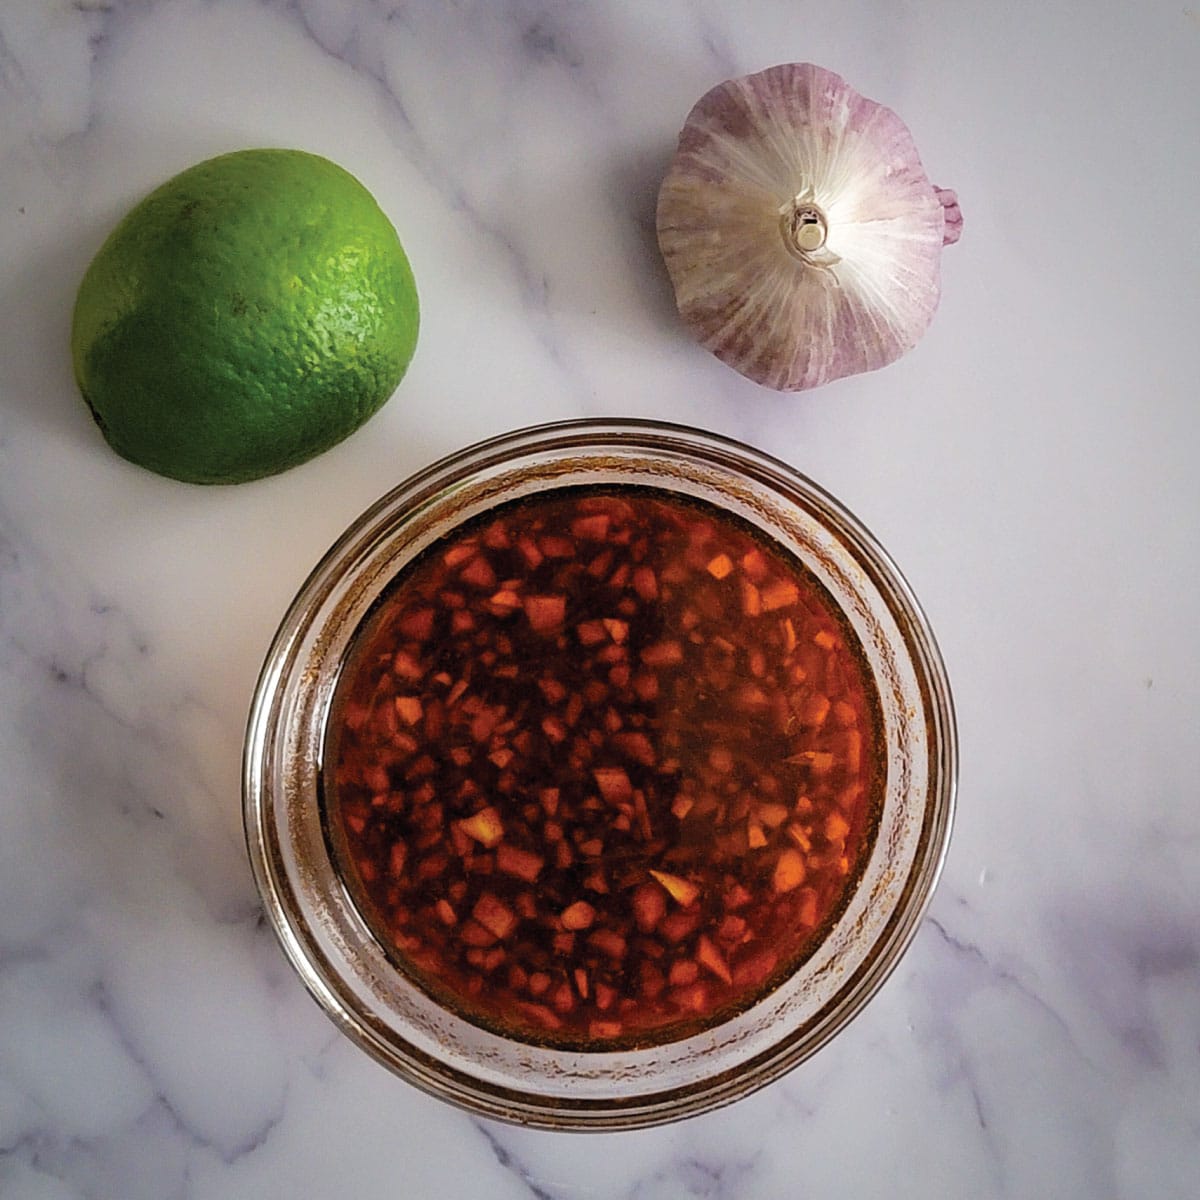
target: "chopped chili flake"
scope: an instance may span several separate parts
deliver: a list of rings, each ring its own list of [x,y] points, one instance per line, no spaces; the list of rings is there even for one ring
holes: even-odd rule
[[[654,643],[642,649],[641,658],[642,662],[648,666],[657,667],[678,665],[684,661],[684,654],[681,642],[673,640]]]
[[[672,964],[668,974],[668,982],[673,986],[679,986],[693,983],[699,976],[699,966],[697,962],[687,959],[677,959]]]
[[[480,555],[471,560],[459,573],[459,578],[463,581],[481,589],[490,589],[494,587],[496,582],[496,575],[487,558]]]
[[[824,724],[830,710],[830,702],[828,696],[821,693],[814,693],[802,703],[800,717],[803,724],[813,727],[819,727]]]
[[[838,743],[838,748],[841,752],[847,769],[851,774],[858,774],[861,765],[862,745],[862,736],[855,728],[844,733]]]
[[[722,919],[716,933],[721,940],[737,944],[746,937],[747,923],[742,917],[731,914]]]
[[[723,745],[718,745],[711,749],[708,756],[709,762],[713,769],[725,774],[733,771],[734,761],[732,753],[728,747]]]
[[[582,646],[593,646],[607,639],[607,632],[601,619],[583,622],[576,626],[576,634]]]
[[[601,929],[589,934],[588,943],[612,959],[620,959],[624,957],[627,947],[626,938],[612,930]]]
[[[604,876],[600,871],[596,870],[585,876],[582,883],[583,888],[595,892],[603,894],[607,894],[611,891]],[[599,854],[601,851],[597,849],[596,853]]]
[[[589,540],[603,541],[608,533],[609,523],[609,517],[605,512],[577,517],[571,523],[570,528],[573,536],[580,539]]]
[[[444,564],[450,568],[456,567],[475,557],[477,544],[475,539],[466,539],[447,549],[443,557]]]
[[[490,849],[497,846],[503,838],[504,832],[500,816],[495,808],[487,807],[470,817],[459,822],[459,827],[472,838]]]
[[[697,960],[700,965],[706,968],[720,979],[726,983],[732,983],[732,978],[728,966],[723,957],[707,935],[701,933],[697,942]]]
[[[634,589],[643,601],[652,602],[658,598],[658,585],[656,576],[650,568],[643,566],[634,569],[632,576],[632,584]]]
[[[747,579],[742,579],[741,584],[741,605],[743,614],[750,617],[756,617],[762,613],[762,601],[759,589]]]
[[[581,900],[569,905],[562,913],[560,919],[564,928],[573,931],[589,929],[595,918],[596,913],[594,907],[586,901]]]
[[[407,858],[407,846],[403,843],[397,843],[392,846],[389,858],[389,873],[394,877],[400,877],[403,873]]]
[[[627,621],[613,618],[604,618],[602,623],[612,641],[619,644],[624,642],[628,635],[629,626]]]
[[[497,935],[476,920],[467,920],[457,934],[460,940],[465,946],[478,948],[490,946],[497,940]]]
[[[797,586],[792,580],[777,580],[764,587],[761,594],[762,611],[769,612],[795,604],[799,597],[799,591]]]
[[[500,900],[486,891],[476,903],[472,911],[473,918],[498,939],[504,939],[512,932],[517,922],[516,916],[511,909]]]
[[[527,567],[535,570],[544,561],[544,556],[532,538],[528,536],[523,536],[516,541],[518,549]]]
[[[325,770],[330,835],[339,867],[367,922],[419,980],[469,1019],[514,1036],[570,1046],[633,1044],[686,1034],[751,1001],[812,950],[843,906],[869,849],[883,776],[875,747],[878,703],[853,636],[818,584],[798,563],[739,520],[704,504],[640,488],[555,490],[495,508],[404,569],[358,634],[335,698]]]
[[[666,902],[661,889],[650,883],[644,883],[633,892],[632,906],[637,927],[644,933],[651,933],[666,914]]]
[[[525,596],[524,601],[524,610],[533,629],[540,634],[553,634],[558,631],[566,615],[566,596]]]
[[[393,654],[392,665],[392,670],[398,677],[408,680],[414,680],[424,678],[425,669],[417,657],[407,651],[401,650]],[[370,712],[369,708],[363,712]]]
[[[790,824],[786,831],[788,836],[806,853],[812,850],[812,842],[806,831],[801,826],[794,824]]]
[[[787,848],[780,855],[777,861],[772,881],[774,887],[777,892],[788,892],[799,886],[806,879],[807,873],[804,857],[797,849]]]
[[[644,792],[640,789],[636,789],[633,794],[634,810],[638,824],[644,838],[648,841],[653,838],[653,825],[646,802]]]
[[[497,615],[504,615],[515,611],[522,606],[522,600],[515,590],[503,589],[494,593],[489,602],[490,610]]]
[[[653,870],[648,873],[661,884],[677,903],[683,907],[687,907],[694,903],[700,893],[698,887],[690,881],[669,873]]]
[[[800,757],[800,761],[807,763],[815,774],[827,774],[834,766],[834,756],[832,752],[826,751],[805,751]]]
[[[567,730],[562,720],[554,716],[548,716],[541,722],[541,728],[551,742],[559,743],[565,740],[567,735]]]
[[[544,858],[532,852],[502,843],[497,847],[496,860],[496,867],[500,871],[532,883],[537,879],[545,864]]]
[[[825,822],[825,837],[834,842],[843,842],[850,832],[850,825],[841,812],[835,810],[830,812]]]
[[[604,799],[612,804],[630,800],[633,794],[633,789],[625,769],[620,767],[605,767],[596,769],[593,773],[597,785]]]
[[[649,737],[643,732],[618,732],[612,739],[613,745],[630,758],[644,766],[653,767],[656,761],[656,754]]]
[[[770,802],[757,804],[755,811],[758,818],[762,823],[772,829],[776,828],[786,820],[790,812],[786,805]]]
[[[708,987],[703,983],[695,983],[689,987],[678,989],[675,995],[676,1003],[684,1010],[696,1015],[702,1014],[710,1008],[710,995]]]
[[[483,544],[492,549],[503,549],[511,545],[506,527],[502,522],[497,521],[484,532],[483,539]]]
[[[759,583],[765,578],[769,570],[770,565],[766,556],[758,547],[749,550],[740,558],[739,564],[743,572],[752,582]]]

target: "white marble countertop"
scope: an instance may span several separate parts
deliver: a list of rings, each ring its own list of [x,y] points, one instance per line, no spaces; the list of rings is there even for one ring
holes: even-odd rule
[[[334,1196],[644,1200],[832,1197],[1192,1199],[1200,1193],[1200,809],[1195,761],[1200,700],[1200,374],[1195,353],[1200,324],[1200,9],[1193,3],[738,3],[369,3],[365,0],[7,0],[0,10],[0,1189],[3,1200],[263,1200]],[[277,621],[307,572],[351,517],[413,470],[477,438],[544,419],[614,414],[670,418],[739,437],[785,458],[838,495],[889,547],[931,614],[955,686],[963,757],[957,830],[939,891],[912,948],[880,994],[834,1043],[782,1081],[725,1111],[632,1135],[553,1135],[476,1121],[396,1080],[345,1040],[307,997],[262,921],[241,836],[239,757],[250,692]],[[208,490],[159,479],[110,453],[74,388],[67,345],[71,305],[85,265],[120,215],[155,184],[205,156],[254,144],[302,147],[336,159],[367,183],[402,232],[424,300],[421,346],[399,393],[365,429],[317,461],[258,484]],[[946,256],[942,308],[921,345],[894,367],[797,397],[762,392],[690,342],[676,317],[651,226],[656,189],[687,108],[718,80],[788,59],[825,64],[906,118],[934,182],[959,190],[967,230]]]

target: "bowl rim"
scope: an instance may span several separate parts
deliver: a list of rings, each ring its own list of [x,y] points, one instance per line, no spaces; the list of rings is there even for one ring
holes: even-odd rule
[[[682,424],[639,418],[581,418],[527,426],[482,440],[444,456],[396,484],[352,521],[310,571],[278,625],[256,683],[246,727],[242,769],[244,834],[255,883],[276,938],[310,994],[343,1032],[376,1060],[417,1087],[474,1114],[545,1129],[629,1130],[678,1120],[723,1106],[772,1082],[829,1043],[877,993],[907,950],[931,901],[947,857],[957,800],[958,746],[954,705],[946,668],[926,614],[896,563],[864,524],[826,489],[782,460],[735,439]],[[918,850],[895,907],[863,960],[827,1002],[805,1021],[817,1035],[778,1041],[762,1053],[690,1086],[603,1100],[529,1093],[468,1076],[408,1045],[399,1053],[386,1023],[350,1009],[334,983],[341,975],[305,932],[307,924],[296,902],[264,801],[266,755],[277,732],[274,701],[291,665],[306,614],[312,614],[345,576],[344,565],[362,555],[412,510],[454,483],[527,451],[550,444],[560,451],[616,445],[696,454],[816,506],[818,521],[845,544],[899,621],[917,672],[929,735],[929,784]]]

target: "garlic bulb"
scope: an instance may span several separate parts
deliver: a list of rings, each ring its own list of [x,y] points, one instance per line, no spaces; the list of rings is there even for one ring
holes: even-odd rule
[[[926,177],[908,129],[892,111],[859,95],[837,75],[810,64],[786,64],[718,85],[701,98],[688,117],[657,201],[657,235],[682,316],[701,342],[724,362],[756,382],[780,390],[800,390],[888,364],[915,345],[930,322],[939,298],[941,246],[956,240],[962,223],[954,193],[934,188]]]

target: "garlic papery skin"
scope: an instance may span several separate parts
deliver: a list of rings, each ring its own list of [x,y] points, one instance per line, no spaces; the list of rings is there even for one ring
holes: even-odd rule
[[[942,242],[956,240],[961,221],[954,193],[936,190],[925,174],[908,128],[893,111],[860,95],[836,74],[810,64],[786,64],[721,84],[709,91],[690,112],[657,200],[657,233],[680,313],[699,341],[721,360],[759,384],[780,390],[801,390],[889,364],[917,344],[939,303]]]

